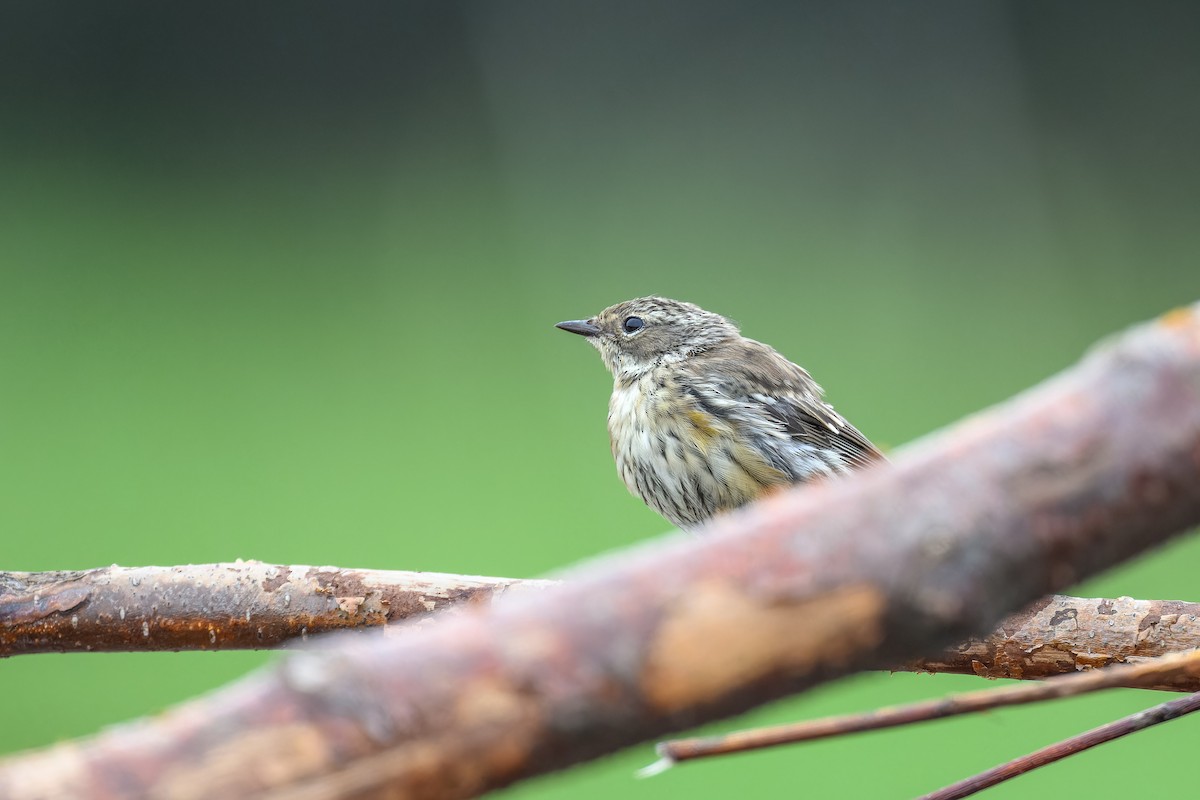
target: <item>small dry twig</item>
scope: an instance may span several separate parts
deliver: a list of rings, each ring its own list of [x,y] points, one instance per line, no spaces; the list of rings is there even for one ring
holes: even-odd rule
[[[747,730],[713,736],[671,740],[660,743],[656,749],[661,760],[645,771],[654,774],[671,765],[693,759],[744,752],[769,747],[907,725],[1002,707],[1034,703],[1119,687],[1147,688],[1181,680],[1200,680],[1200,650],[1164,656],[1135,665],[1117,666],[1053,678],[1040,682],[958,694],[939,699],[814,720]]]
[[[1030,771],[1047,765],[1090,748],[1200,710],[1200,692],[1169,701],[1038,750],[921,797],[917,800],[959,800]]]

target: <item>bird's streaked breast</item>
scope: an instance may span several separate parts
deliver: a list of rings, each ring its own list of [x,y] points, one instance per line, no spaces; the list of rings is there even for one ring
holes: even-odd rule
[[[615,385],[610,404],[608,423],[612,450],[619,474],[630,491],[672,522],[685,528],[697,525],[719,512],[743,505],[784,480],[784,476],[738,443],[731,422],[697,406],[667,375],[650,373],[636,381]]]

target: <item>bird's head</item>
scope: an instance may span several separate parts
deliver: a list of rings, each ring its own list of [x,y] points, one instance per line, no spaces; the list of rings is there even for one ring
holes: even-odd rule
[[[739,335],[737,327],[724,317],[707,311],[693,304],[650,295],[612,305],[588,320],[571,320],[558,323],[556,327],[586,337],[599,351],[608,369],[618,379],[634,379],[658,365],[679,361]]]

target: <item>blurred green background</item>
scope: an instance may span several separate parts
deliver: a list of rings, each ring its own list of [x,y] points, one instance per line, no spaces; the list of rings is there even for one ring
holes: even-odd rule
[[[610,382],[594,351],[551,325],[651,291],[694,301],[739,320],[745,331],[809,367],[841,411],[878,442],[893,447],[1012,394],[1069,364],[1096,338],[1200,296],[1200,50],[1200,7],[1193,4],[614,2],[174,3],[5,2],[0,22],[0,569],[31,570],[252,559],[529,577],[662,532],[667,525],[624,491],[610,462],[604,418]],[[908,797],[1159,700],[1153,693],[1130,691],[684,767],[648,782],[630,773],[653,758],[649,747],[511,791],[520,798],[777,796]],[[39,746],[155,710],[245,673],[270,653],[30,656],[0,661],[0,753]],[[1187,773],[1200,721],[1192,717],[1083,755],[991,792],[996,799],[1096,791],[1161,795],[1194,789]],[[968,678],[868,674],[713,729],[859,709],[983,685]],[[1187,540],[1077,588],[1080,593],[1194,600],[1199,544]]]

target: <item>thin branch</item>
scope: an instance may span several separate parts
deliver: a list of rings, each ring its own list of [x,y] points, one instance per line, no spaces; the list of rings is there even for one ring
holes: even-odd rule
[[[393,624],[465,603],[480,602],[516,588],[544,589],[557,581],[291,565],[242,562],[164,567],[108,567],[94,570],[30,573],[0,572],[0,657],[30,653],[250,649],[281,647],[289,641],[337,630]],[[909,662],[900,670],[973,674],[991,678],[1037,679],[1200,648],[1200,603],[1171,601],[1050,596],[1003,620],[986,638],[969,640],[935,657]],[[1200,692],[1200,681],[1184,674],[1172,682],[1145,688]]]
[[[461,603],[484,600],[514,587],[543,588],[554,583],[436,573],[273,565],[255,561],[162,567],[109,567],[84,571],[0,574],[0,657],[26,653],[81,651],[123,651],[268,648],[331,630],[384,625],[418,617]]]
[[[973,674],[989,678],[1038,679],[1115,664],[1132,663],[1166,654],[1200,648],[1200,603],[1125,598],[1107,599],[1051,596],[1005,619],[987,637],[970,640],[933,658],[914,661],[903,666],[904,670],[943,673]],[[1153,685],[1140,684],[1143,688],[1191,692],[1200,691],[1200,682],[1189,675],[1176,675]]]
[[[1099,745],[1158,724],[1176,719],[1190,713],[1200,710],[1200,692],[1169,701],[1038,750],[969,778],[923,796],[917,800],[959,800],[1038,768]]]
[[[1200,650],[1165,656],[1136,665],[1120,666],[1052,678],[1047,681],[958,694],[943,698],[851,714],[703,737],[664,741],[656,747],[659,755],[668,765],[699,758],[737,753],[770,747],[906,725],[1009,706],[1020,705],[1073,696],[1116,687],[1147,687],[1182,680],[1200,681]]]
[[[154,718],[0,762],[0,796],[17,800],[38,797],[249,797],[464,798],[595,757],[646,739],[733,714],[856,670],[886,668],[991,629],[1006,613],[1162,542],[1200,521],[1200,306],[1126,333],[1039,388],[899,453],[892,463],[837,480],[791,490],[714,521],[701,537],[677,536],[586,565],[540,593],[514,593],[397,636],[335,636],[321,648],[294,652],[274,666]]]

